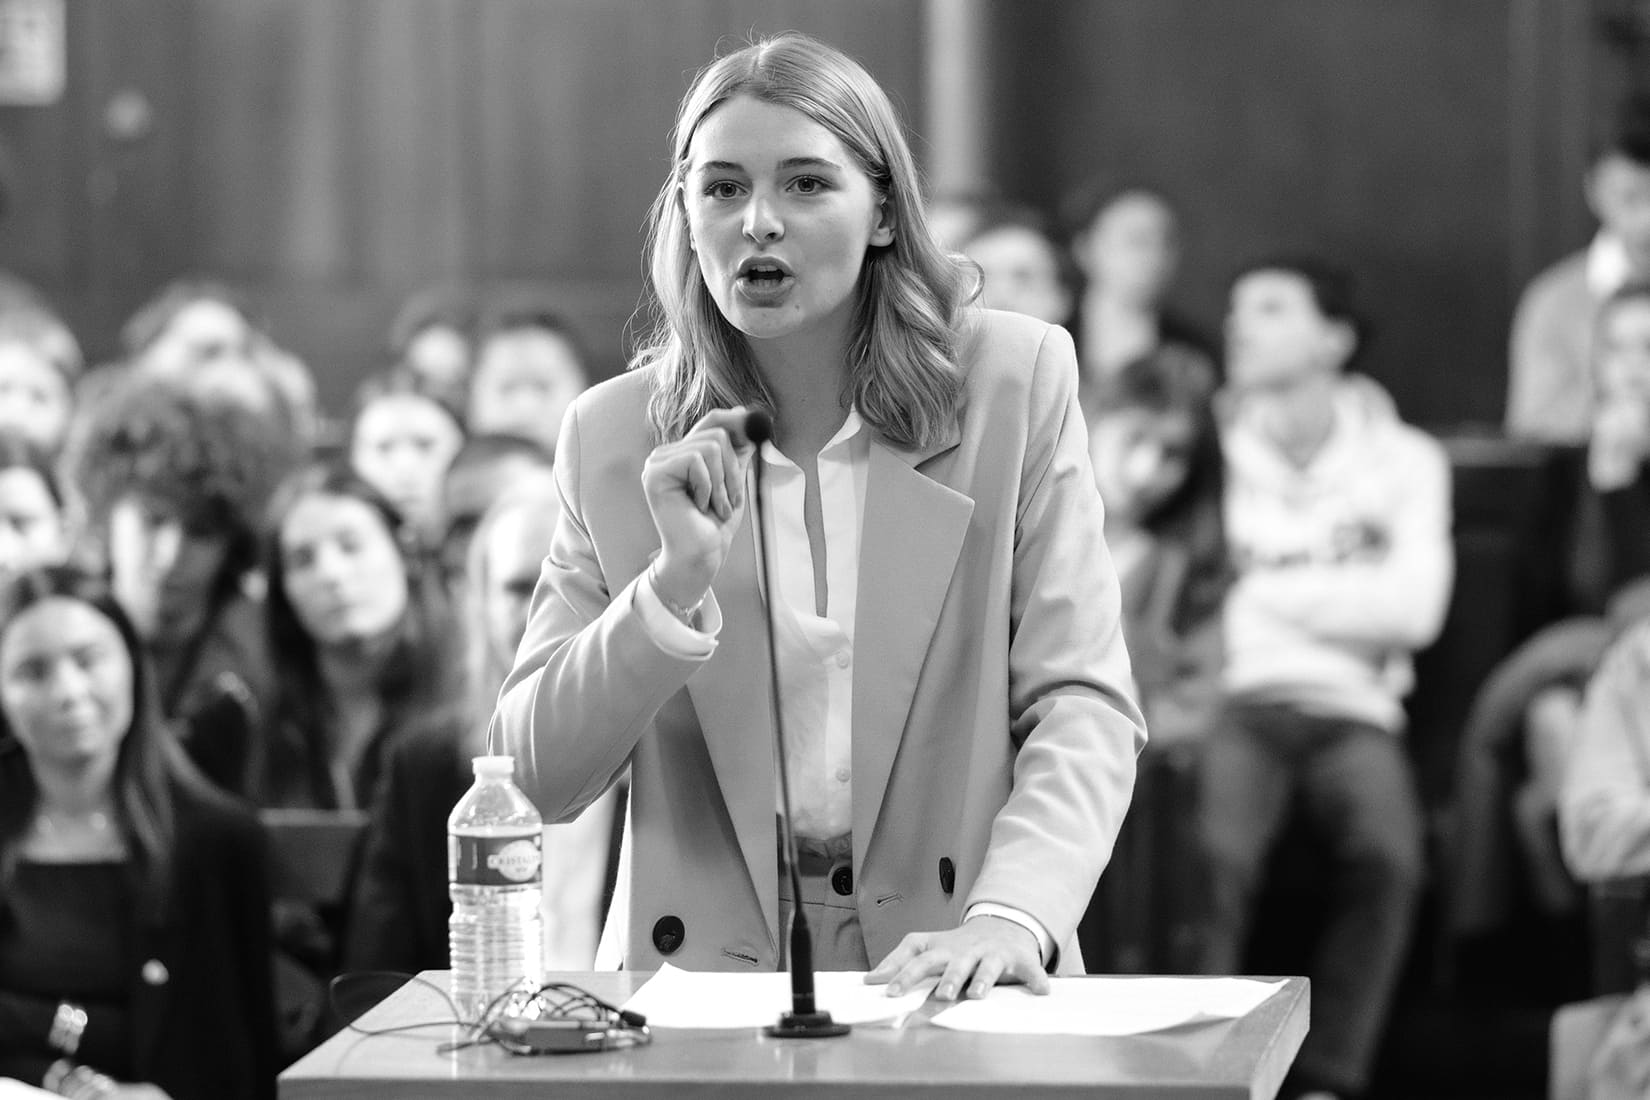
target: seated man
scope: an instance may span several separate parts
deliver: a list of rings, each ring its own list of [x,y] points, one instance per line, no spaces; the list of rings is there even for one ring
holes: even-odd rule
[[[1650,622],[1641,621],[1614,644],[1588,687],[1583,706],[1579,737],[1568,758],[1558,807],[1562,849],[1566,865],[1579,880],[1591,882],[1620,877],[1650,874]]]
[[[1650,278],[1650,105],[1630,111],[1596,156],[1586,178],[1586,198],[1601,227],[1590,245],[1539,274],[1524,292],[1513,321],[1506,426],[1511,435],[1553,443],[1585,444],[1593,432],[1597,393],[1592,350],[1598,307],[1626,283]]]
[[[1229,388],[1223,410],[1222,441],[1227,463],[1225,525],[1237,575],[1225,606],[1228,704],[1205,748],[1202,823],[1211,876],[1211,916],[1203,962],[1213,974],[1240,971],[1262,872],[1287,821],[1298,813],[1330,855],[1322,941],[1308,971],[1313,983],[1312,1027],[1295,1067],[1295,1095],[1344,1098],[1364,1089],[1407,947],[1422,875],[1421,814],[1402,738],[1412,653],[1430,642],[1441,628],[1453,577],[1449,469],[1440,444],[1399,420],[1389,396],[1368,378],[1344,373],[1359,347],[1360,328],[1345,276],[1314,259],[1280,259],[1252,265],[1233,284],[1227,323]]]

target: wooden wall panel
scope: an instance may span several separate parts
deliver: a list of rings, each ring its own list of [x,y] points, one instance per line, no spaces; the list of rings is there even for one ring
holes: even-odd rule
[[[1247,258],[1289,246],[1325,252],[1354,268],[1382,332],[1366,366],[1391,387],[1408,416],[1429,424],[1499,423],[1504,395],[1506,335],[1516,295],[1534,271],[1585,242],[1592,227],[1579,198],[1589,130],[1624,83],[1593,31],[1599,4],[1555,0],[1388,0],[1115,0],[1094,4],[1065,0],[1029,6],[996,0],[990,5],[1005,107],[992,121],[1001,187],[1050,205],[1064,189],[1107,171],[1155,181],[1181,202],[1187,223],[1187,260],[1180,298],[1209,325],[1219,321],[1228,275]]]

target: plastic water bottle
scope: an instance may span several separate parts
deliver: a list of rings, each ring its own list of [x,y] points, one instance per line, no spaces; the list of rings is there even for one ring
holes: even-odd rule
[[[543,979],[541,918],[542,864],[542,821],[538,811],[514,783],[512,756],[478,756],[473,759],[474,785],[456,805],[448,820],[449,891],[452,907],[449,929],[452,996],[463,1022],[475,1021],[498,995],[522,978]]]

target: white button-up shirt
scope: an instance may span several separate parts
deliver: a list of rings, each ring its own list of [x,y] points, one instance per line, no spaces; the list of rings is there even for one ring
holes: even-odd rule
[[[794,830],[800,836],[826,840],[852,831],[852,674],[859,557],[871,435],[854,409],[817,457],[827,592],[825,615],[816,614],[815,568],[804,517],[805,472],[768,441],[761,448],[769,558],[774,563],[774,641],[780,680]],[[666,650],[685,658],[708,658],[714,651],[722,620],[713,594],[707,596],[698,630],[689,627],[666,608],[644,575],[632,587],[636,608],[652,638]],[[1013,907],[981,902],[964,916],[997,915],[1023,925],[1037,937],[1044,961],[1052,956],[1052,938],[1036,919]],[[757,552],[758,570],[767,567]]]

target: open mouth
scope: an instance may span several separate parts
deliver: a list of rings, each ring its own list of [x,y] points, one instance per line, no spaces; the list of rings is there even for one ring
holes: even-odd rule
[[[772,289],[782,285],[793,275],[787,265],[775,260],[753,259],[740,264],[739,278],[754,289]]]

